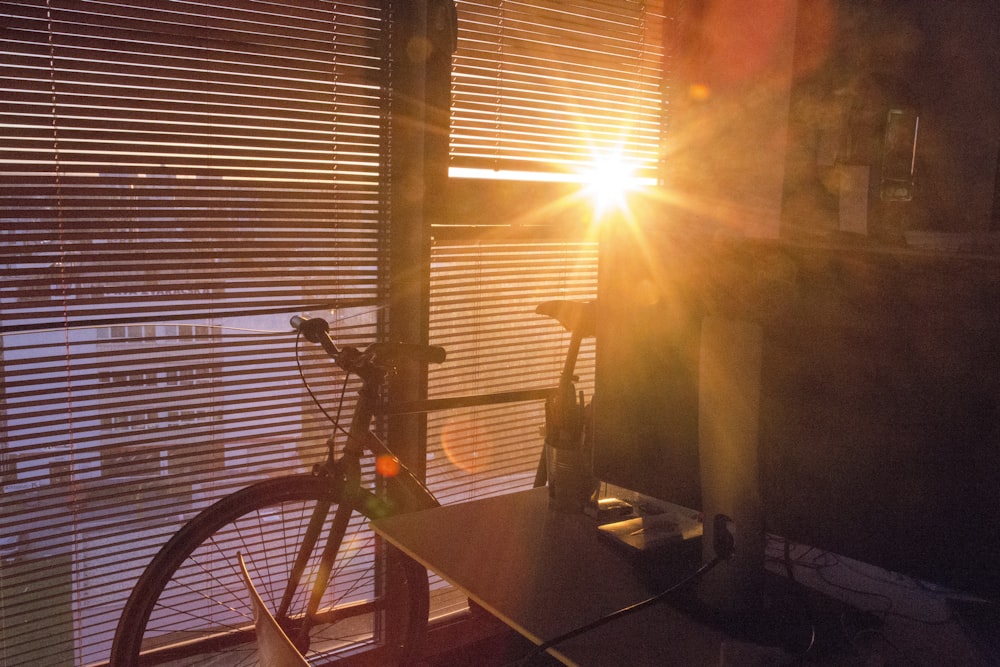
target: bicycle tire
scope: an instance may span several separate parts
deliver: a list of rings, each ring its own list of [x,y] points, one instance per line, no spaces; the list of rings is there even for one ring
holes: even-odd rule
[[[367,523],[379,506],[373,495],[363,489],[347,500],[341,480],[311,475],[293,475],[262,481],[222,498],[184,525],[154,557],[136,584],[124,608],[112,646],[110,667],[137,667],[141,665],[258,665],[253,625],[253,613],[239,569],[236,553],[242,553],[258,590],[272,612],[277,609],[283,583],[312,510],[320,501],[330,503],[322,536],[306,569],[306,579],[313,575],[335,508],[342,505],[352,508],[351,520],[333,569],[320,611],[327,621],[310,628],[308,647],[298,646],[313,665],[403,665],[411,660],[427,627],[428,581],[426,570],[387,544],[379,544]],[[298,592],[289,613],[277,618],[290,636],[295,637],[311,584],[311,578]],[[392,585],[382,584],[389,577]]]

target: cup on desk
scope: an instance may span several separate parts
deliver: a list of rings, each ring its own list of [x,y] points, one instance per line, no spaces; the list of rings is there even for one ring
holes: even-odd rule
[[[570,513],[582,513],[598,488],[598,482],[592,475],[590,458],[585,450],[580,448],[561,448],[546,444],[546,459],[550,506],[558,511]]]

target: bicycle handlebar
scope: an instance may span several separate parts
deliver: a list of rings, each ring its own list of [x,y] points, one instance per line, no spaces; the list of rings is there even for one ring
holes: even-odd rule
[[[401,361],[409,360],[425,363],[442,363],[446,357],[446,350],[441,346],[407,343],[373,343],[359,354],[369,363],[379,366],[391,366]],[[322,318],[295,315],[289,321],[293,329],[301,333],[308,341],[320,344],[333,359],[343,366],[342,356],[356,357],[352,348],[338,348],[329,335],[329,324]],[[341,354],[348,349],[352,350],[352,354],[346,355]]]

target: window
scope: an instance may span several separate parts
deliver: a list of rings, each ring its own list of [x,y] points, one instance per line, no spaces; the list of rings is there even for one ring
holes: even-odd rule
[[[327,426],[305,397],[296,373],[287,318],[298,311],[323,311],[344,341],[371,341],[379,328],[385,189],[384,9],[382,1],[316,2],[125,0],[4,2],[0,49],[3,72],[0,146],[2,366],[2,504],[0,533],[22,535],[17,553],[0,570],[0,662],[7,664],[88,664],[106,659],[111,637],[131,582],[183,519],[229,490],[270,474],[304,468],[322,455]],[[303,360],[317,391],[336,396],[327,366],[317,354]]]
[[[0,663],[87,664],[103,660],[131,582],[178,524],[218,496],[263,476],[306,468],[320,457],[329,426],[306,397],[296,375],[287,318],[295,312],[323,312],[342,342],[369,342],[385,331],[386,271],[392,119],[386,61],[389,13],[383,0],[275,2],[268,0],[30,0],[3,4],[0,160],[0,328],[2,535],[23,535],[17,555],[0,569]],[[462,2],[458,2],[459,47],[454,59],[451,168],[446,205],[434,214],[430,274],[430,340],[448,347],[448,363],[430,370],[430,398],[465,396],[552,385],[569,337],[533,311],[538,302],[554,298],[593,299],[597,266],[591,208],[580,192],[598,158],[619,157],[643,184],[659,174],[659,120],[666,111],[661,75],[663,12],[656,1],[621,0]],[[534,401],[443,411],[428,420],[428,481],[445,503],[527,487],[541,451],[542,402]],[[340,392],[321,354],[310,350],[302,360],[313,388],[323,397]],[[581,357],[581,389],[592,391],[593,346]]]
[[[660,168],[659,139],[666,113],[662,40],[665,20],[660,2],[463,0],[458,1],[458,46],[453,65],[448,194],[445,209],[432,227],[429,340],[448,348],[448,362],[429,371],[430,398],[491,397],[507,392],[551,388],[557,380],[570,337],[556,322],[535,314],[536,305],[551,299],[592,300],[597,296],[597,214],[592,186],[600,173],[627,176],[623,185],[634,187],[656,184]],[[444,503],[531,488],[542,451],[545,403],[540,400],[501,402],[433,413],[428,418],[427,482]],[[580,388],[589,400],[593,392],[594,345],[592,339],[583,344],[577,366]],[[460,610],[465,602],[459,598],[452,603]],[[439,606],[449,600],[442,589]]]
[[[431,398],[494,394],[511,390],[553,387],[570,338],[556,322],[534,314],[537,304],[550,299],[590,300],[596,297],[597,255],[594,202],[588,189],[596,169],[610,164],[629,173],[629,186],[657,184],[660,171],[660,136],[667,111],[663,38],[666,22],[662,2],[596,0],[568,3],[555,0],[465,0],[458,2],[459,38],[453,68],[448,214],[433,228],[430,340],[449,348],[448,362],[430,372]],[[446,502],[530,487],[542,449],[543,403],[538,400],[447,411],[430,416],[428,482]],[[589,399],[593,389],[593,340],[584,345],[578,365],[580,384]]]

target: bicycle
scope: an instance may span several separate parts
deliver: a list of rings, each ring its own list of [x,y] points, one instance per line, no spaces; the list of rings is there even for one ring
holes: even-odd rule
[[[428,345],[375,343],[363,349],[336,345],[330,336],[328,324],[320,318],[293,317],[291,326],[306,340],[320,344],[338,367],[362,381],[342,452],[336,455],[334,434],[327,440],[327,458],[310,472],[264,480],[222,498],[189,520],[157,553],[135,585],[124,608],[113,640],[110,667],[154,665],[258,664],[252,614],[236,556],[240,552],[262,597],[297,649],[315,664],[399,665],[409,663],[417,653],[428,623],[429,589],[427,570],[391,546],[380,542],[368,526],[369,520],[440,505],[429,489],[408,470],[371,429],[379,410],[385,378],[400,362],[439,363],[445,359],[444,348]],[[553,305],[538,307],[574,332],[559,390],[565,396],[579,347],[582,305]],[[553,399],[551,389],[492,395],[503,400]],[[425,402],[421,410],[484,403],[474,400]],[[363,475],[362,462],[368,454],[375,459],[375,474]],[[557,432],[560,424],[546,424]]]

